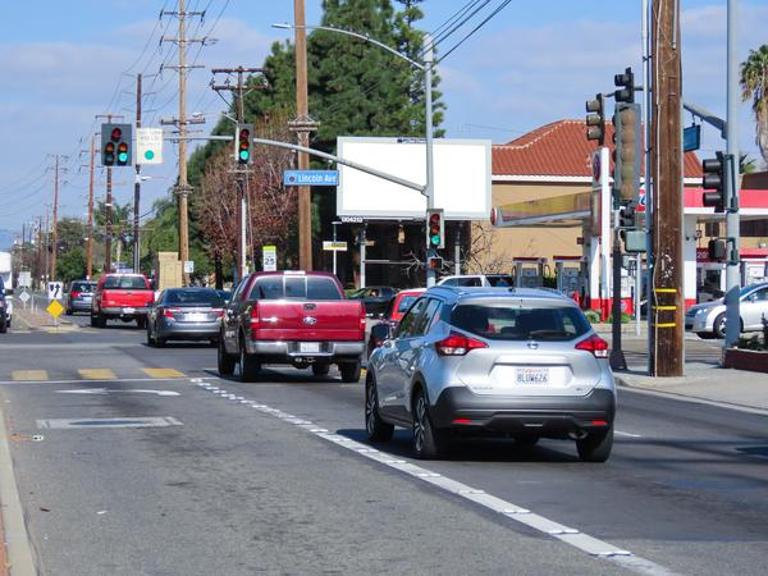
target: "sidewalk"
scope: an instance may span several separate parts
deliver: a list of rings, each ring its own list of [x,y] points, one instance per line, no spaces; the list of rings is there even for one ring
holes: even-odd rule
[[[653,378],[638,372],[616,372],[614,376],[619,385],[629,388],[666,394],[699,401],[720,403],[768,415],[768,374],[764,373],[722,368],[713,364],[697,362],[688,362],[685,367],[685,377]]]
[[[52,317],[43,309],[37,308],[34,312],[30,306],[25,310],[22,305],[16,304],[13,311],[14,317],[13,322],[15,326],[22,327],[34,330],[44,329],[48,329],[56,327],[56,323]],[[73,331],[79,328],[77,324],[61,315],[58,320],[58,329],[62,331]]]

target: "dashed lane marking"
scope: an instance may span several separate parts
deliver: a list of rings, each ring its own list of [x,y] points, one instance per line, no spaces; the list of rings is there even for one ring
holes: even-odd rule
[[[647,576],[673,576],[676,574],[665,567],[616,546],[583,533],[576,528],[565,526],[512,503],[403,459],[397,457],[323,428],[310,421],[269,406],[229,392],[224,388],[201,379],[190,379],[191,384],[196,385],[218,397],[245,405],[290,424],[326,441],[412,477],[453,495],[460,497],[563,542],[597,559],[609,561],[635,573]],[[224,380],[216,379],[223,384]]]
[[[100,368],[92,368],[90,369],[79,369],[78,373],[83,379],[90,380],[97,380],[101,381],[106,380],[113,380],[118,379],[114,372],[110,369]]]
[[[31,381],[46,380],[48,379],[48,375],[46,370],[16,370],[11,372],[11,377],[13,381]]]
[[[177,378],[181,378],[185,377],[185,374],[177,370],[168,368],[142,368],[141,370],[146,374],[152,378],[162,379]]]

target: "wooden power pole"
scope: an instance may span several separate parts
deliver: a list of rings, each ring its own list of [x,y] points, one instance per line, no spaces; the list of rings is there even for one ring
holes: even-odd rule
[[[652,61],[654,82],[653,89],[652,141],[653,195],[654,266],[650,291],[652,305],[648,311],[653,315],[651,357],[651,376],[682,376],[684,371],[684,357],[683,228],[683,161],[681,121],[682,70],[679,2],[671,0],[656,0],[653,4],[652,44],[655,48]]]
[[[89,169],[89,189],[88,204],[87,227],[86,262],[86,277],[89,281],[92,277],[93,271],[94,223],[94,184],[95,162],[96,149],[95,140],[95,135],[92,135],[91,139]]]
[[[52,237],[51,241],[52,245],[51,260],[50,268],[51,272],[50,276],[51,280],[55,280],[56,276],[57,254],[57,234],[58,212],[59,182],[59,154],[55,155],[54,180],[53,211],[52,224]]]

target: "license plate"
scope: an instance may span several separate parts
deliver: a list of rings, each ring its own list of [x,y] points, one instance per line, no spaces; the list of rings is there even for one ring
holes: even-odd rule
[[[125,308],[124,307],[123,312],[126,314],[131,314],[135,313],[135,308],[129,307]]]
[[[206,321],[207,319],[207,314],[201,313],[191,313],[193,314],[189,314],[185,315],[185,320],[195,322]]]
[[[320,343],[316,342],[300,342],[299,345],[299,351],[303,353],[320,353]]]
[[[549,384],[549,368],[517,368],[516,381],[519,384]]]

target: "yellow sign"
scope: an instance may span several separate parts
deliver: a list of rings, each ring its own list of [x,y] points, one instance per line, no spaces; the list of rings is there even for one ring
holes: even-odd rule
[[[57,300],[52,300],[46,309],[47,312],[56,320],[65,310],[63,305]]]

